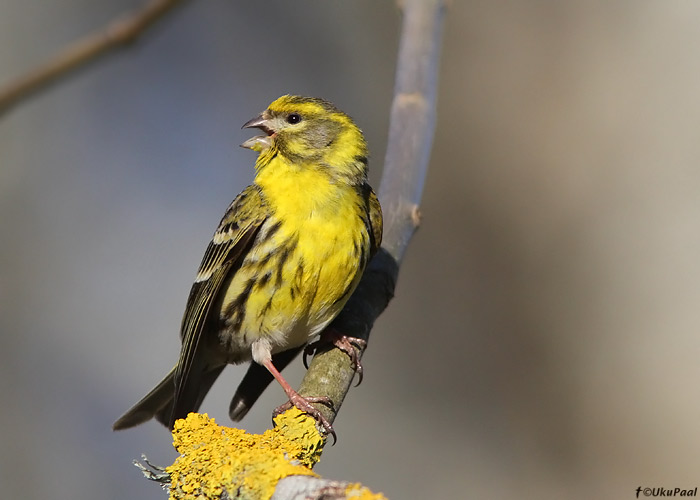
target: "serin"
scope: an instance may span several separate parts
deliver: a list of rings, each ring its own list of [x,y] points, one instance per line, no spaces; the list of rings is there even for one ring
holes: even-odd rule
[[[114,430],[128,428],[155,418],[172,429],[175,421],[197,411],[211,386],[226,365],[254,361],[233,398],[229,413],[234,421],[240,420],[274,376],[283,388],[291,404],[313,415],[331,433],[331,425],[308,403],[325,399],[301,397],[278,372],[337,316],[356,287],[369,259],[381,244],[382,218],[380,205],[367,180],[367,147],[363,134],[350,117],[323,99],[285,95],[272,102],[266,111],[242,126],[256,128],[266,133],[247,140],[242,146],[258,152],[255,181],[232,201],[207,248],[189,296],[181,327],[182,348],[178,363],[155,388],[114,423]]]

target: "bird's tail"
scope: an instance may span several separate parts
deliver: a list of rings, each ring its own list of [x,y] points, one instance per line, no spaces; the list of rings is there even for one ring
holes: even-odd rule
[[[227,365],[220,365],[215,368],[203,370],[191,370],[186,380],[180,382],[182,385],[177,396],[173,395],[173,399],[156,414],[156,419],[166,426],[172,429],[176,420],[186,418],[189,413],[198,411],[205,397],[214,383],[225,367]]]
[[[130,409],[113,424],[113,430],[121,430],[133,427],[143,423],[156,416],[159,421],[167,425],[170,415],[168,409],[172,407],[172,402],[174,395],[175,387],[174,380],[176,368],[175,366],[159,384]],[[164,421],[160,416],[166,412],[168,417]]]
[[[188,392],[189,397],[180,397],[176,409],[174,403],[176,366],[168,373],[160,383],[113,424],[113,430],[122,430],[142,424],[155,417],[164,426],[172,428],[172,423],[177,419],[186,417],[188,413],[197,411],[209,390],[223,369],[224,365],[204,372],[196,384],[190,384],[193,390]],[[234,421],[240,421],[247,413],[262,393],[272,381],[273,377],[266,368],[252,361],[232,400],[229,409],[230,418]],[[298,355],[302,348],[297,348],[274,354],[271,360],[280,372]]]
[[[205,396],[225,366],[224,365],[202,373],[194,388],[195,392],[186,397],[180,398],[176,409],[174,400],[175,392],[175,378],[177,366],[172,369],[158,385],[138,402],[113,424],[113,430],[120,430],[130,428],[143,423],[155,417],[158,422],[171,429],[175,420],[186,417],[190,412],[197,412]]]

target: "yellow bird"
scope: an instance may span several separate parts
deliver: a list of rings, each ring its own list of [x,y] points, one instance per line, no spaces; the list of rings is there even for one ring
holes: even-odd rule
[[[211,386],[226,365],[254,361],[232,401],[229,414],[233,420],[240,420],[274,376],[283,388],[291,404],[313,415],[331,433],[333,428],[309,402],[322,402],[325,398],[304,398],[294,391],[278,372],[337,316],[356,287],[369,259],[381,244],[382,218],[380,205],[367,180],[367,147],[363,134],[350,117],[323,99],[285,95],[272,102],[268,109],[242,127],[261,129],[265,134],[248,139],[242,146],[259,152],[254,183],[241,192],[229,206],[206,251],[190,293],[181,326],[182,351],[175,367],[153,390],[114,423],[114,430],[129,428],[155,418],[172,429],[175,421],[197,411]],[[347,346],[347,338],[340,337],[340,344]]]

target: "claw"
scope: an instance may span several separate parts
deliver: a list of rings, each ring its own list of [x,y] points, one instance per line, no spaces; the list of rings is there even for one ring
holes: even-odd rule
[[[309,368],[308,359],[307,361],[308,356],[315,354],[316,351],[318,347],[317,345],[319,341],[316,341],[309,344],[304,348],[302,356],[303,363],[305,368],[308,370]]]

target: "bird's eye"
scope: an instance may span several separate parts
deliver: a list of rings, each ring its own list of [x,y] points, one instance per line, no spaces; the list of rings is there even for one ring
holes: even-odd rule
[[[286,120],[289,124],[296,124],[300,122],[301,122],[302,118],[301,117],[298,113],[293,113],[289,114]]]

